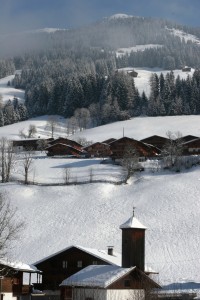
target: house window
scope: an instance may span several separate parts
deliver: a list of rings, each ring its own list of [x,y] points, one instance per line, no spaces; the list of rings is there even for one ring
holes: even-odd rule
[[[82,261],[77,261],[77,267],[80,268],[82,267]]]
[[[97,261],[93,261],[93,265],[97,265],[99,263]]]
[[[124,287],[130,287],[130,280],[124,280]]]
[[[64,261],[62,262],[63,268],[64,269],[68,268],[67,267],[67,261]]]

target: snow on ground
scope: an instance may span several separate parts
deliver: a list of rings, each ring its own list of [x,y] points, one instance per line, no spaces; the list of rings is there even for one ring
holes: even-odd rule
[[[10,183],[0,185],[1,192],[12,204],[18,208],[17,217],[25,221],[25,226],[18,239],[10,250],[10,255],[13,260],[20,260],[26,263],[31,263],[73,244],[77,244],[87,247],[105,249],[111,244],[115,246],[116,251],[121,252],[121,233],[119,226],[129,218],[132,212],[132,207],[136,205],[136,216],[148,229],[146,233],[146,264],[159,272],[158,280],[162,285],[172,284],[177,283],[182,288],[186,287],[195,288],[200,281],[199,269],[200,225],[199,220],[200,204],[199,200],[200,190],[200,166],[181,173],[157,172],[146,171],[139,174],[126,185],[115,185],[108,183],[93,183],[85,185],[63,186],[41,186]],[[89,140],[100,141],[113,137],[120,138],[124,135],[137,139],[141,139],[154,134],[165,136],[167,131],[180,131],[184,135],[191,134],[200,136],[200,116],[179,116],[175,117],[141,117],[122,122],[118,122],[76,133],[72,138],[85,137]],[[74,177],[87,178],[91,167],[98,178],[118,180],[121,175],[120,167],[109,165],[101,165],[99,160],[75,160],[59,158],[48,158],[41,152],[34,159],[34,167],[31,176],[36,181],[52,183],[62,180],[63,168],[67,166],[71,171]],[[10,139],[19,139],[19,129],[27,130],[30,124],[34,124],[37,128],[37,136],[44,137],[50,137],[50,131],[46,130],[47,115],[0,128],[0,137],[5,136]],[[56,133],[56,137],[60,135],[66,136],[65,119],[59,118],[60,123]],[[18,160],[15,166],[15,178],[22,178]]]
[[[46,152],[39,153],[35,152],[32,157],[33,157],[32,163],[29,174],[29,180],[33,182],[49,184],[64,183],[66,169],[68,170],[69,182],[88,182],[92,179],[93,180],[99,180],[103,181],[105,180],[115,182],[121,180],[124,174],[122,171],[120,166],[104,164],[102,159],[76,159],[52,157],[47,157]],[[13,180],[24,180],[23,161],[23,154],[17,158],[12,176]]]
[[[200,234],[199,214],[200,208],[199,196],[200,192],[200,168],[196,167],[190,171],[181,173],[142,173],[127,185],[117,186],[109,184],[92,184],[76,186],[52,187],[27,186],[14,184],[1,184],[1,190],[12,203],[18,207],[18,218],[24,220],[26,225],[18,240],[13,244],[13,257],[28,263],[33,262],[73,244],[100,249],[105,249],[110,244],[114,245],[116,251],[121,252],[121,233],[119,226],[131,216],[133,204],[136,208],[136,217],[148,228],[146,234],[146,264],[159,272],[158,279],[162,285],[183,282],[200,282],[199,267],[200,256],[199,252],[200,242],[199,238]]]
[[[123,135],[129,137],[139,140],[148,137],[152,135],[160,135],[166,138],[166,132],[169,131],[176,132],[178,131],[185,135],[191,134],[200,137],[200,115],[190,115],[188,116],[178,116],[156,117],[139,117],[133,118],[129,120],[117,122],[81,131],[77,131],[75,135],[68,137],[76,140],[76,139],[85,137],[87,140],[95,142],[100,142],[110,138],[121,138]],[[25,133],[28,129],[30,124],[36,125],[37,132],[36,137],[45,138],[51,137],[51,132],[46,130],[46,125],[48,120],[48,116],[42,116],[35,118],[29,120],[2,127],[0,127],[0,138],[5,136],[9,139],[13,140],[20,139],[19,133],[23,129]],[[55,138],[60,136],[67,137],[66,130],[66,122],[64,118],[60,117],[58,126],[55,132]]]
[[[18,218],[24,220],[26,225],[18,240],[14,244],[10,254],[13,259],[31,263],[73,244],[77,244],[87,247],[105,249],[108,245],[113,244],[118,252],[121,252],[121,232],[118,227],[131,216],[133,205],[137,207],[136,216],[148,229],[146,235],[146,264],[159,272],[158,280],[164,285],[176,283],[182,283],[181,287],[191,286],[190,282],[200,283],[199,266],[200,227],[199,218],[200,204],[199,200],[200,190],[200,166],[186,172],[178,173],[161,172],[155,173],[148,171],[140,173],[126,185],[117,186],[109,183],[93,183],[85,185],[67,186],[51,186],[45,187],[19,184],[13,183],[1,184],[1,191],[12,204],[18,208]],[[164,135],[166,130],[179,130],[186,134],[198,135],[200,128],[200,116],[184,116],[180,117],[135,118],[129,121],[115,123],[81,132],[89,139],[101,140],[111,137],[121,137],[123,124],[127,136],[143,138],[155,133]],[[77,160],[45,158],[43,152],[35,160],[35,179],[45,182],[56,182],[61,179],[63,166],[67,166],[84,178],[88,176],[91,166],[97,172],[101,172],[104,178],[110,175],[114,178],[120,178],[120,168],[108,165],[100,165],[98,160]],[[8,126],[13,128],[13,136],[20,123]],[[7,132],[7,126],[0,128],[0,135]],[[42,131],[41,119],[39,121]]]
[[[178,132],[177,131],[181,132],[183,136],[190,134],[200,137],[200,115],[192,115],[190,116],[178,116],[156,117],[141,117],[133,118],[129,120],[125,121],[121,121],[98,127],[79,132],[76,133],[73,138],[80,137],[85,137],[89,140],[93,140],[93,142],[101,141],[105,140],[109,138],[120,138],[124,136],[130,137],[139,140],[148,137],[152,135],[160,135],[166,137],[166,131]],[[1,127],[0,129],[0,136],[1,134]]]
[[[165,77],[168,72],[169,74],[169,70],[164,70],[160,68],[138,68],[126,67],[128,68],[125,68],[117,69],[122,72],[127,72],[132,70],[136,70],[134,71],[138,72],[138,76],[135,78],[134,79],[135,85],[138,89],[140,94],[142,94],[143,90],[145,92],[148,97],[150,93],[150,86],[149,81],[152,74],[152,73],[156,73],[159,77],[162,72]],[[176,69],[177,70],[173,70],[175,78],[179,75],[181,79],[186,79],[189,74],[190,77],[194,73],[194,69],[191,69],[191,72],[183,72],[182,70]]]
[[[14,78],[15,75],[11,75],[4,78],[0,79],[0,95],[4,96],[3,97],[3,102],[7,102],[9,99],[12,100],[13,100],[14,97],[16,97],[20,100],[18,101],[24,101],[24,90],[18,89],[13,88],[15,87],[9,86],[7,85],[9,81],[11,82]]]
[[[175,29],[176,28],[170,29],[167,28],[168,31],[172,34],[176,36],[178,36],[183,40],[185,40],[186,44],[189,40],[190,41],[197,44],[198,45],[200,45],[200,39],[195,36],[196,35],[189,34],[181,30]]]
[[[152,48],[157,48],[162,47],[162,45],[156,44],[146,44],[144,45],[138,45],[131,47],[125,48],[121,48],[117,49],[116,54],[117,57],[121,57],[127,54],[129,55],[132,52],[144,51],[144,50]]]

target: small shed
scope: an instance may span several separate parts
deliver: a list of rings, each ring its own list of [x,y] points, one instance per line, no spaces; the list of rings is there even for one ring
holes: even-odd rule
[[[114,299],[129,300],[133,299],[144,300],[145,298],[145,290],[156,288],[160,288],[160,286],[146,275],[145,273],[141,271],[136,267],[124,268],[116,266],[106,265],[96,266],[90,265],[79,272],[71,276],[63,281],[60,286],[61,288],[61,300],[67,299],[70,300],[95,299],[108,300]]]

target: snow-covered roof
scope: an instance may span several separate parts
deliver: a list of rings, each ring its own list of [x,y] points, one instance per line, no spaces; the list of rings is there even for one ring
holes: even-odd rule
[[[126,268],[122,268],[117,266],[107,265],[90,265],[73,275],[64,280],[60,285],[61,286],[85,286],[94,287],[92,286],[98,287],[105,288],[116,281],[117,280],[129,273],[137,267]]]
[[[94,256],[97,258],[101,259],[107,263],[108,263],[112,265],[121,266],[121,254],[117,253],[118,252],[113,251],[113,255],[109,255],[106,250],[102,250],[98,249],[88,248],[76,245],[72,245],[68,247],[47,257],[46,257],[41,260],[34,263],[33,264],[33,265],[37,265],[53,257],[58,255],[63,252],[74,247],[85,252]]]
[[[0,259],[0,264],[4,266],[9,267],[18,271],[20,271],[34,273],[40,272],[35,266],[26,264],[22,262],[18,261],[11,261],[7,259]]]
[[[135,228],[142,229],[146,229],[148,228],[144,226],[138,219],[133,216],[126,221],[126,222],[121,225],[120,224],[120,229],[129,228]]]

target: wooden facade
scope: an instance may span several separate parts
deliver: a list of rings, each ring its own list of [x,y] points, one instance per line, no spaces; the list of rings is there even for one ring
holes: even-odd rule
[[[60,137],[50,142],[49,145],[62,144],[70,146],[76,149],[80,150],[84,147],[78,143],[77,142],[66,138]]]
[[[43,282],[37,287],[43,290],[59,290],[59,284],[66,278],[76,273],[82,269],[90,265],[104,265],[110,262],[95,255],[91,252],[85,251],[79,247],[75,246],[72,246],[56,254],[46,258],[44,260],[34,263],[35,266],[43,272]]]
[[[189,142],[199,138],[199,137],[191,135],[188,135],[181,137],[181,140],[184,142]]]
[[[47,155],[49,156],[53,156],[57,155],[61,156],[76,157],[80,157],[85,154],[83,151],[73,147],[69,145],[58,143],[50,146],[45,149],[47,151]]]
[[[117,159],[122,159],[124,156],[127,150],[127,149],[131,149],[137,153],[135,154],[141,158],[153,157],[157,155],[159,151],[154,147],[151,147],[151,145],[148,145],[140,141],[135,140],[127,137],[124,137],[115,141],[110,144],[110,148],[112,152],[112,155],[111,155],[114,160]]]
[[[163,149],[163,148],[169,140],[170,139],[161,136],[155,135],[148,137],[141,140],[139,141],[150,145],[152,145],[158,148],[159,149]]]
[[[1,296],[1,300],[5,300],[16,299],[28,296],[30,296],[33,288],[31,284],[31,273],[40,273],[40,271],[35,268],[36,269],[30,268],[29,267],[27,269],[23,267],[22,268],[18,266],[14,263],[10,263],[0,262],[0,282],[1,292],[0,290]],[[23,281],[23,277],[24,273],[29,274],[29,283],[24,283]]]
[[[145,230],[143,229],[136,229],[128,228],[122,230],[122,267],[128,267],[135,266],[139,268],[140,270],[144,271],[145,265]]]
[[[84,149],[88,154],[89,156],[94,157],[107,157],[111,155],[110,145],[106,144],[108,143],[102,143],[99,142],[95,143],[91,145],[84,148]]]
[[[183,153],[185,155],[199,155],[200,153],[200,138],[196,138],[198,139],[193,140],[183,143],[184,150]]]

